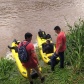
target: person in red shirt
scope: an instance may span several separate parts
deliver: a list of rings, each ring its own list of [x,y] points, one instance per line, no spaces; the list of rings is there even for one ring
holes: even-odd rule
[[[22,63],[25,68],[27,69],[29,81],[30,81],[30,84],[33,84],[32,77],[31,79],[30,73],[31,69],[35,69],[41,80],[41,82],[44,82],[44,79],[46,78],[42,77],[42,76],[38,66],[38,62],[34,48],[34,46],[32,42],[31,43],[32,38],[32,34],[28,32],[26,33],[25,34],[25,40],[23,41],[23,45],[25,45],[28,41],[29,43],[26,47],[26,49],[30,57],[29,58],[28,62],[24,63]],[[18,48],[21,46],[21,43],[19,43]]]
[[[66,36],[64,32],[60,30],[62,29],[58,26],[57,25],[54,29],[57,34],[56,43],[56,51],[53,55],[51,59],[51,70],[54,71],[54,68],[56,64],[56,57],[59,56],[60,58],[60,68],[64,68],[64,53],[66,49]]]

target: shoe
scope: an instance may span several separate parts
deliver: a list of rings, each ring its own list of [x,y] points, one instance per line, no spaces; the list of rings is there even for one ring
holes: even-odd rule
[[[42,77],[41,79],[41,83],[43,83],[45,81],[45,77]]]

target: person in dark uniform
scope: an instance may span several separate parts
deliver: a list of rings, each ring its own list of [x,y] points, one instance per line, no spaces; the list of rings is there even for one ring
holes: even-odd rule
[[[43,52],[47,54],[52,53],[54,52],[54,48],[53,45],[54,47],[53,43],[50,43],[50,40],[47,40],[46,43],[43,44]]]

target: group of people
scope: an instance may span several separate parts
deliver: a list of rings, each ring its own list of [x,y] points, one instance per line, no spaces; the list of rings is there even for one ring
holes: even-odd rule
[[[43,77],[40,71],[38,66],[39,64],[36,54],[36,52],[35,52],[33,43],[31,42],[32,38],[33,35],[31,33],[27,32],[27,34],[26,32],[24,36],[25,40],[23,42],[24,46],[28,41],[29,43],[26,47],[26,49],[29,55],[30,55],[29,59],[30,58],[28,62],[24,63],[22,63],[23,65],[26,69],[28,73],[28,76],[30,84],[33,84],[33,81],[30,75],[30,74],[31,69],[35,69],[37,72],[37,73],[39,76],[41,80],[41,82],[44,82],[45,78],[44,75]],[[60,58],[60,68],[64,68],[64,54],[66,47],[66,36],[64,32],[60,30],[62,29],[58,26],[57,25],[54,29],[54,31],[58,34],[56,40],[56,50],[51,58],[51,70],[54,71],[54,68],[56,64],[55,62],[57,61],[55,59],[58,55]],[[18,48],[22,45],[21,44],[20,42]],[[50,43],[49,39],[47,42],[48,43]],[[46,48],[43,50],[46,51]],[[48,51],[47,52],[48,54]]]

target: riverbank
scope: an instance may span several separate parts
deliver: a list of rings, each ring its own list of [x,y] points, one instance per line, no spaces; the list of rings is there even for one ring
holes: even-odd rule
[[[55,71],[51,73],[48,72],[49,69],[50,71],[50,66],[45,64],[42,60],[37,47],[37,50],[36,50],[40,65],[41,65],[42,69],[42,73],[45,77],[45,81],[44,84],[84,84],[84,40],[83,42],[84,34],[84,22],[83,20],[79,20],[79,23],[75,23],[75,25],[74,26],[70,26],[68,23],[68,26],[70,29],[69,33],[67,35],[67,49],[65,55],[65,67],[64,69],[60,69],[59,66],[59,64],[55,66]],[[20,73],[18,70],[18,66],[17,68],[15,61],[11,60],[3,59],[4,58],[0,59],[0,83],[3,84],[29,84],[29,83],[28,79],[24,78]],[[35,79],[34,82],[34,84],[40,84],[40,80],[39,79]]]
[[[72,66],[65,66],[65,68],[63,69],[59,69],[59,65],[58,64],[55,68],[55,71],[51,73],[48,73],[48,70],[50,70],[50,66],[46,65],[44,66],[42,66],[42,72],[45,77],[45,81],[44,84],[83,84],[84,82],[84,73],[74,73],[72,69]],[[20,73],[18,70],[18,69],[14,61],[5,59],[6,60],[3,59],[1,60],[0,61],[0,83],[3,84],[29,84],[29,83],[28,79],[24,78]],[[39,79],[35,79],[34,82],[34,84],[41,84]]]

